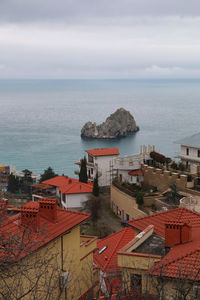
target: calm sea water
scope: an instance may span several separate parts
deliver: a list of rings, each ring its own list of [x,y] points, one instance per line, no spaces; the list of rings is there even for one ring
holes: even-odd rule
[[[118,147],[122,155],[138,153],[141,144],[155,144],[157,150],[173,158],[178,150],[178,146],[174,144],[176,140],[200,131],[199,115],[200,111],[200,81],[196,80],[171,81],[167,80],[139,81],[135,80],[0,80],[0,164],[7,164],[14,165],[19,170],[27,168],[36,173],[40,173],[50,165],[57,173],[72,176],[77,167],[73,164],[84,155],[84,150],[99,147]],[[133,136],[117,140],[81,140],[80,135],[81,127],[89,120],[99,123],[121,106],[132,113],[140,130]]]

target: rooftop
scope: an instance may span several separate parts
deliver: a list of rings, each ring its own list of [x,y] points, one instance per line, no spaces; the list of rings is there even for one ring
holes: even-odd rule
[[[91,193],[93,189],[93,185],[91,182],[87,183],[78,182],[80,181],[77,179],[71,178],[67,176],[57,176],[55,177],[50,179],[42,182],[42,186],[43,185],[58,187],[61,193],[66,194],[70,194],[87,193]],[[38,187],[38,185],[34,185],[37,187]]]
[[[15,252],[12,244],[12,254],[9,254],[9,258],[11,259],[13,255],[19,259],[27,255],[36,250],[42,246],[55,239],[61,235],[69,231],[76,226],[77,226],[87,219],[88,219],[90,215],[83,213],[76,212],[63,209],[56,205],[57,201],[56,199],[41,199],[38,201],[42,201],[43,206],[38,202],[30,202],[26,204],[19,209],[19,213],[11,217],[7,217],[5,222],[2,223],[0,227],[0,234],[2,239],[3,235],[6,239],[6,241],[11,240],[12,242],[18,240],[19,243],[23,242],[24,248],[17,254],[17,245],[19,248],[19,244],[16,244],[16,252]],[[33,222],[38,222],[39,227],[35,231],[32,226]],[[1,247],[0,250],[0,256],[5,255],[5,248]],[[22,217],[29,221],[25,223],[22,222]],[[54,211],[56,219],[52,213]],[[53,210],[52,205],[55,205]],[[1,246],[3,242],[1,239]],[[46,209],[46,214],[44,213]]]
[[[128,222],[128,225],[138,229],[142,231],[143,230],[149,225],[154,225],[154,232],[161,237],[165,238],[165,224],[170,221],[174,221],[178,222],[189,223],[193,228],[192,235],[193,233],[193,239],[197,239],[198,237],[198,232],[200,229],[200,214],[187,209],[183,207],[179,207],[179,208],[158,213],[148,216],[134,220]]]
[[[86,150],[87,153],[91,155],[96,157],[97,156],[106,156],[119,155],[119,151],[118,148],[98,148],[96,149]]]
[[[161,255],[163,258],[165,254],[165,240],[159,236],[155,234],[152,234],[149,238],[145,240],[142,244],[132,251],[134,253],[141,253],[146,254]]]
[[[176,141],[177,144],[180,144],[185,146],[189,146],[193,147],[200,148],[200,133],[196,133],[198,134],[195,134],[191,136],[186,137],[180,140]]]
[[[100,269],[104,271],[107,270],[116,270],[117,268],[117,252],[129,242],[133,239],[135,234],[133,229],[128,227],[125,227],[125,228],[105,238],[98,241],[97,246],[99,250],[94,254],[94,260],[97,265]]]

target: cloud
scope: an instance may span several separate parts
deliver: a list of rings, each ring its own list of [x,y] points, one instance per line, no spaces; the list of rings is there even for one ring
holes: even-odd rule
[[[25,22],[53,20],[62,21],[69,23],[78,23],[84,20],[88,21],[89,18],[95,19],[107,17],[114,17],[115,18],[120,17],[148,15],[153,16],[167,15],[194,16],[198,16],[200,11],[200,2],[196,0],[170,0],[166,1],[154,0],[100,0],[50,0],[46,1],[36,0],[32,1],[22,0],[1,0],[0,7],[0,19],[4,21],[15,22]]]
[[[69,24],[61,20],[48,21],[44,21],[10,22],[2,23],[0,27],[0,64],[6,67],[0,69],[0,77],[35,78],[156,78],[199,77],[200,61],[200,44],[199,40],[200,24],[200,17],[160,16],[146,16],[124,17],[120,16],[115,18],[109,17],[94,18],[81,23],[74,21]]]

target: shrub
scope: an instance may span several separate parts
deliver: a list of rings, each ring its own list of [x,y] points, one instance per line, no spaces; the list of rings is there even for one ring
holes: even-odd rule
[[[142,206],[144,203],[144,197],[143,192],[139,192],[136,197],[136,203],[140,206]]]

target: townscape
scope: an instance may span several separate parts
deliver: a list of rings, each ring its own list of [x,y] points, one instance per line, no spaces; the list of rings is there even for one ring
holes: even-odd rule
[[[180,153],[174,160],[156,151],[156,146],[142,145],[138,154],[121,157],[118,148],[102,148],[86,150],[85,155],[78,162],[74,162],[77,167],[74,178],[58,174],[50,167],[40,175],[33,175],[30,170],[17,171],[11,166],[0,166],[1,212],[0,234],[1,234],[0,299],[143,299],[189,299],[200,299],[200,143],[200,133],[177,142],[180,146]]]

